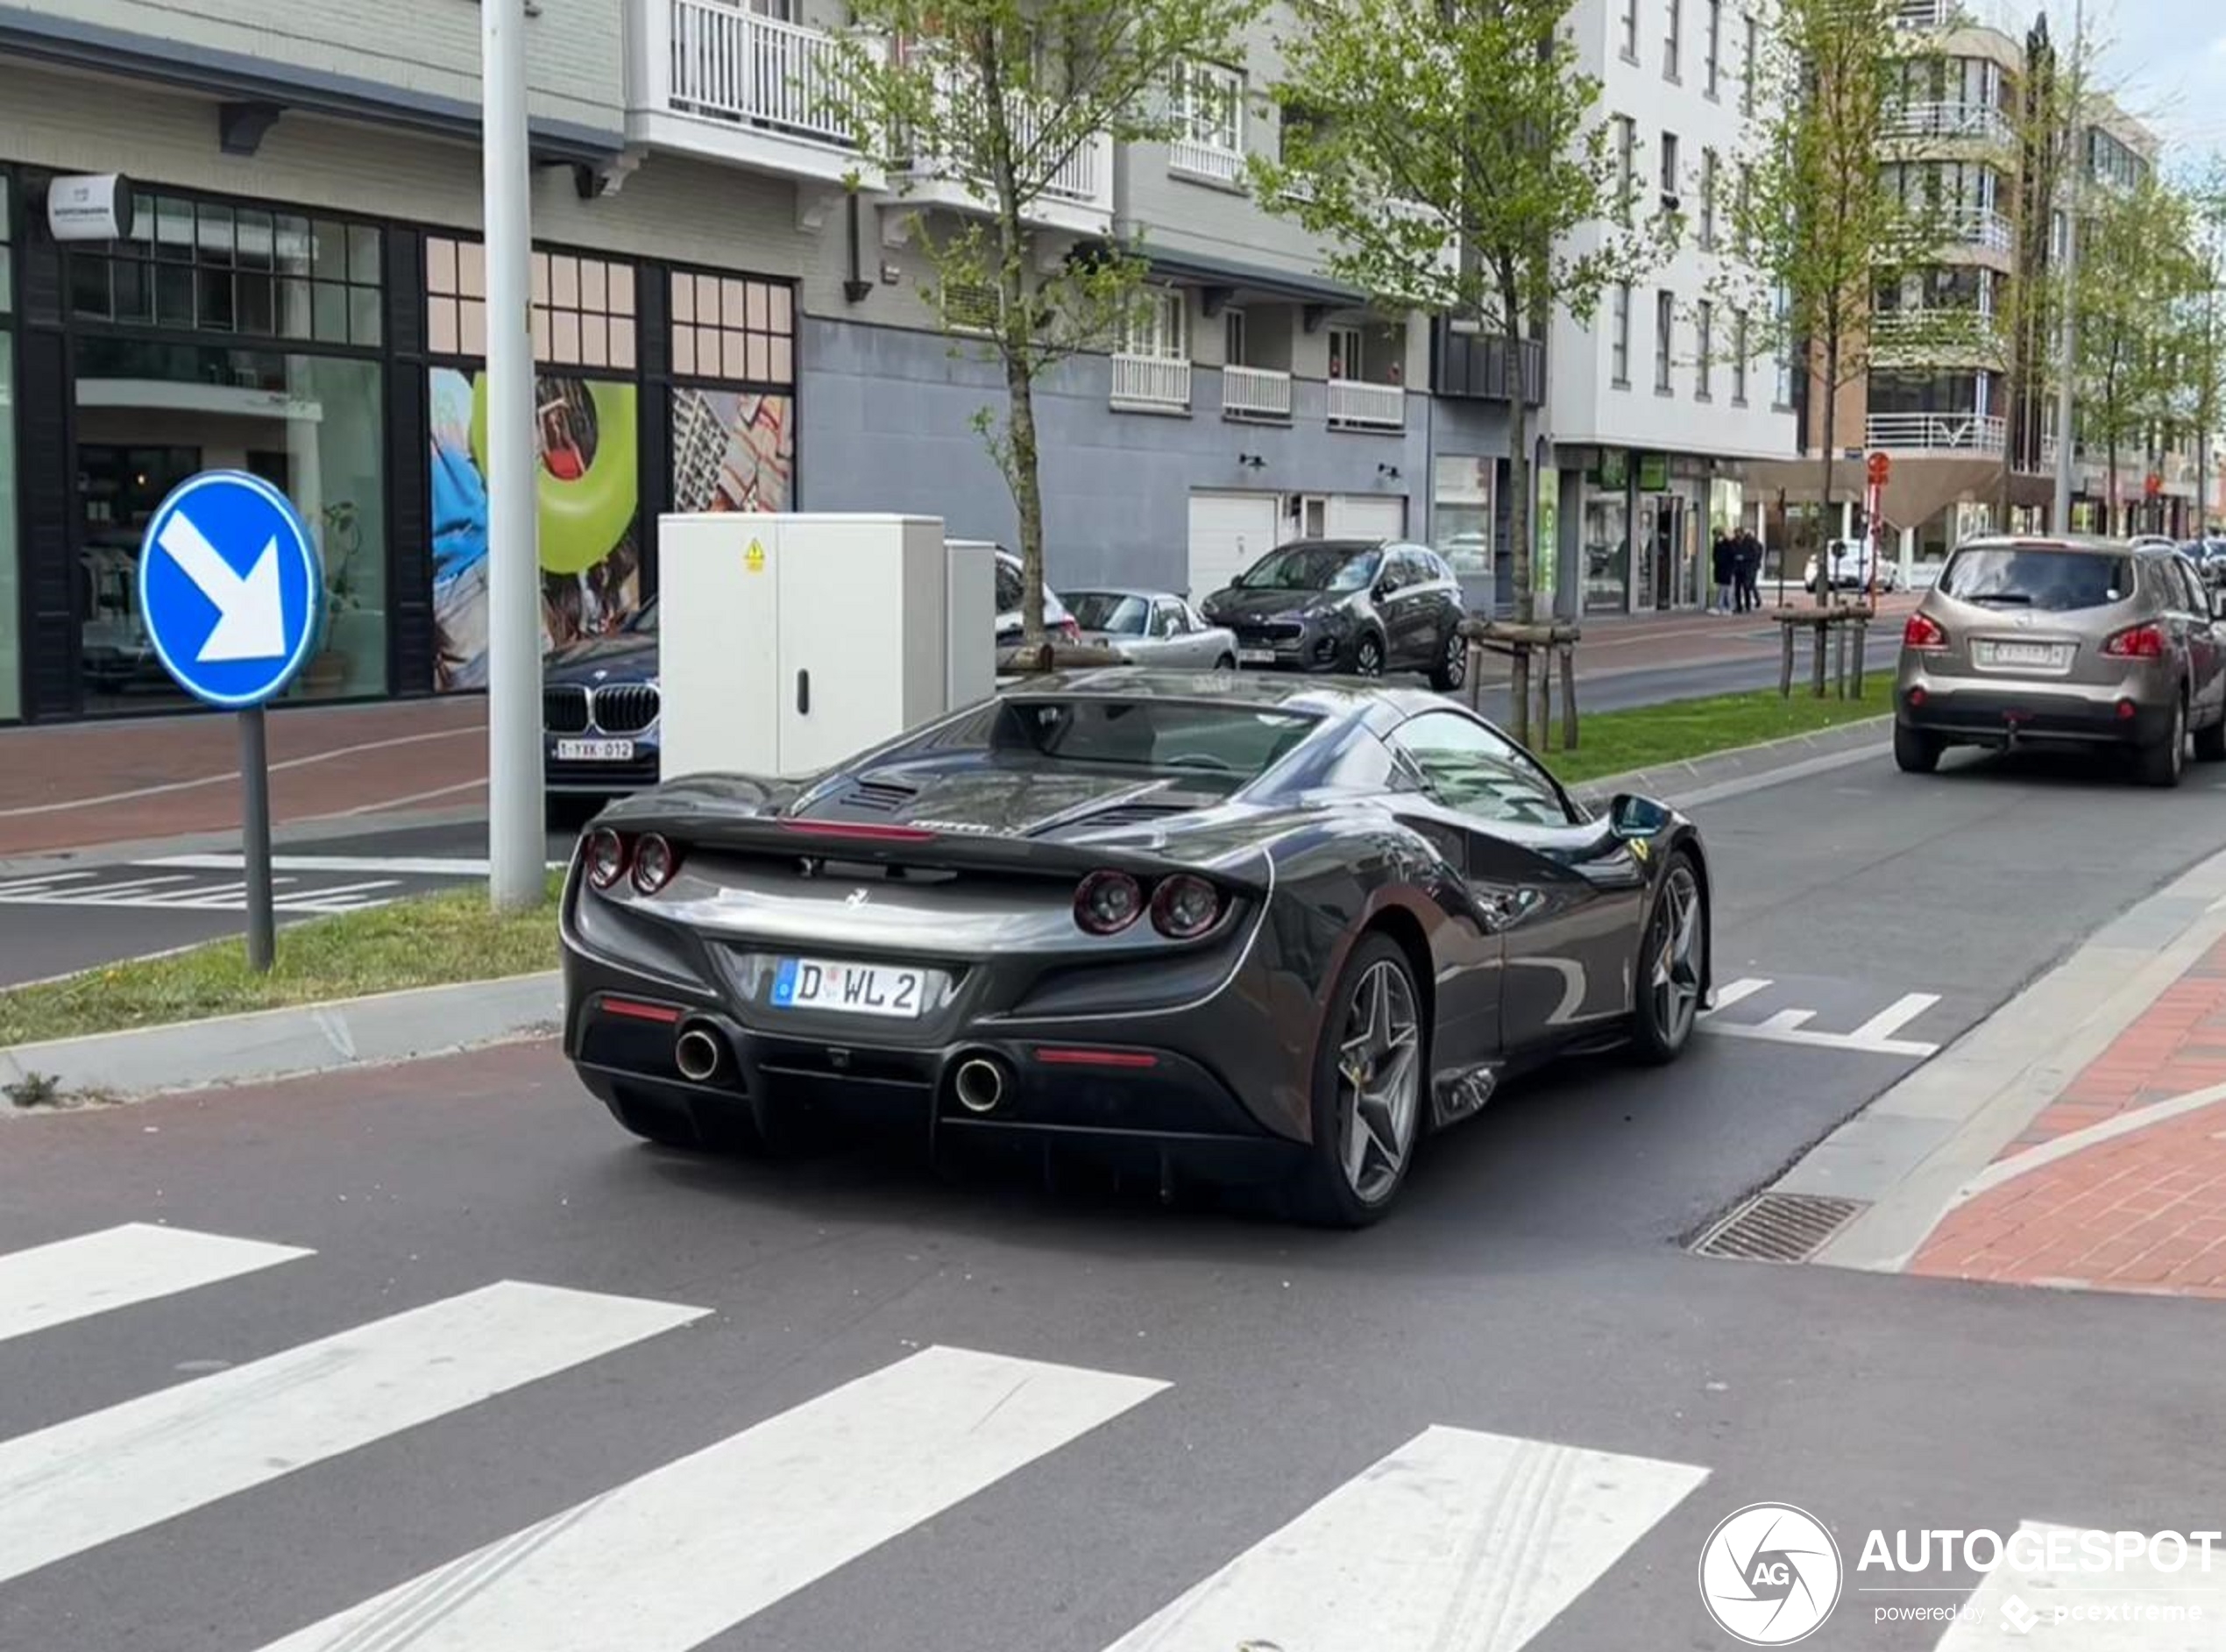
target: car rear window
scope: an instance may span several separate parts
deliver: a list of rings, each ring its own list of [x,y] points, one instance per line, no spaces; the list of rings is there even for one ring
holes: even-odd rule
[[[1152,700],[1126,701],[1097,698],[1022,699],[1010,697],[1002,701],[989,743],[996,752],[1021,753],[1054,763],[1109,764],[1159,769],[1187,769],[1251,777],[1264,772],[1307,737],[1318,720],[1311,716],[1279,711]]]
[[[1955,553],[1936,583],[1941,593],[1968,602],[2026,607],[2052,613],[2106,606],[2126,599],[2134,590],[2134,571],[2131,558],[2047,547],[1968,547]]]

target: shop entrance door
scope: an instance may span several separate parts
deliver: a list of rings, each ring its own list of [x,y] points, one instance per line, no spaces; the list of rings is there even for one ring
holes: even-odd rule
[[[1666,611],[1690,599],[1681,592],[1683,555],[1687,501],[1677,495],[1648,495],[1641,500],[1642,549],[1647,577],[1639,606]]]

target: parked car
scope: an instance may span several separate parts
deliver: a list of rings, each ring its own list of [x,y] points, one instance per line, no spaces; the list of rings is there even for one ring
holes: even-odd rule
[[[1166,668],[1236,669],[1236,635],[1226,627],[1211,626],[1180,596],[1151,590],[1073,590],[1060,594],[1062,602],[1079,627],[1081,642],[1106,646],[1132,664]]]
[[[1827,548],[1832,567],[1831,582],[1834,589],[1873,590],[1889,593],[1900,588],[1899,560],[1879,557],[1875,587],[1872,579],[1870,541],[1865,540],[1833,540]],[[1803,578],[1804,588],[1813,594],[1818,589],[1818,559],[1813,552],[1807,559]]]
[[[1023,641],[1024,564],[1020,556],[1000,546],[996,549],[996,599],[997,608],[996,642],[999,648],[1010,648]],[[1057,594],[1046,584],[1042,611],[1046,639],[1073,642],[1078,640],[1079,628]]]
[[[2219,620],[2221,597],[2206,588],[2194,564],[2173,548],[2102,541],[2005,537],[1974,540],[1958,548],[1906,624],[1896,686],[1894,754],[1905,772],[1931,772],[1946,747],[2066,744],[2134,751],[2144,779],[2155,786],[2178,784],[2191,732],[2196,756],[2209,762],[2226,758],[2226,628]]]
[[[1378,677],[1387,671],[1423,672],[1441,691],[1460,687],[1466,672],[1467,644],[1458,633],[1464,613],[1459,582],[1445,561],[1426,547],[1395,540],[1316,539],[1290,542],[1270,551],[1230,586],[1214,593],[1201,606],[1207,620],[1236,632],[1240,665]]]
[[[1626,795],[1596,815],[1492,724],[1422,690],[1117,668],[1045,677],[960,711],[811,779],[694,776],[613,805],[582,839],[564,894],[564,1048],[584,1081],[628,1131],[676,1146],[763,1148],[812,1109],[879,1120],[932,1145],[1000,1138],[1280,1183],[1302,1220],[1358,1227],[1390,1209],[1427,1134],[1474,1115],[1508,1076],[1565,1054],[1620,1047],[1657,1065],[1686,1051],[1711,989],[1710,876],[1695,826],[1662,803]]]
[[[607,798],[656,783],[660,776],[660,694],[656,598],[652,598],[615,634],[577,642],[549,652],[543,661],[544,783],[549,794]]]
[[[2180,544],[2179,550],[2194,562],[2208,586],[2215,588],[2226,585],[2226,538],[2209,536]]]

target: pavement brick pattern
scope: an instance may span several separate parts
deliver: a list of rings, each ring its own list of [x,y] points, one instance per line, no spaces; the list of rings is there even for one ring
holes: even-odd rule
[[[2226,941],[2198,961],[2070,1083],[1996,1159],[1997,1173],[2028,1155],[2031,1165],[1951,1210],[1921,1247],[1909,1271],[1935,1276],[2226,1299],[2226,1096],[2180,1110],[2162,1105],[2226,1085]],[[2094,1139],[2063,1154],[2042,1151],[2088,1131]]]

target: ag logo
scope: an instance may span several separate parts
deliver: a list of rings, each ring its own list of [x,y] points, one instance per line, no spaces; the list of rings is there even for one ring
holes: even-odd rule
[[[1836,1603],[1843,1579],[1839,1549],[1826,1529],[1809,1514],[1790,1506],[1760,1502],[1740,1509],[1716,1526],[1705,1545],[1699,1566],[1699,1585],[1705,1606],[1721,1628],[1745,1644],[1773,1648],[1804,1640],[1823,1623]]]

